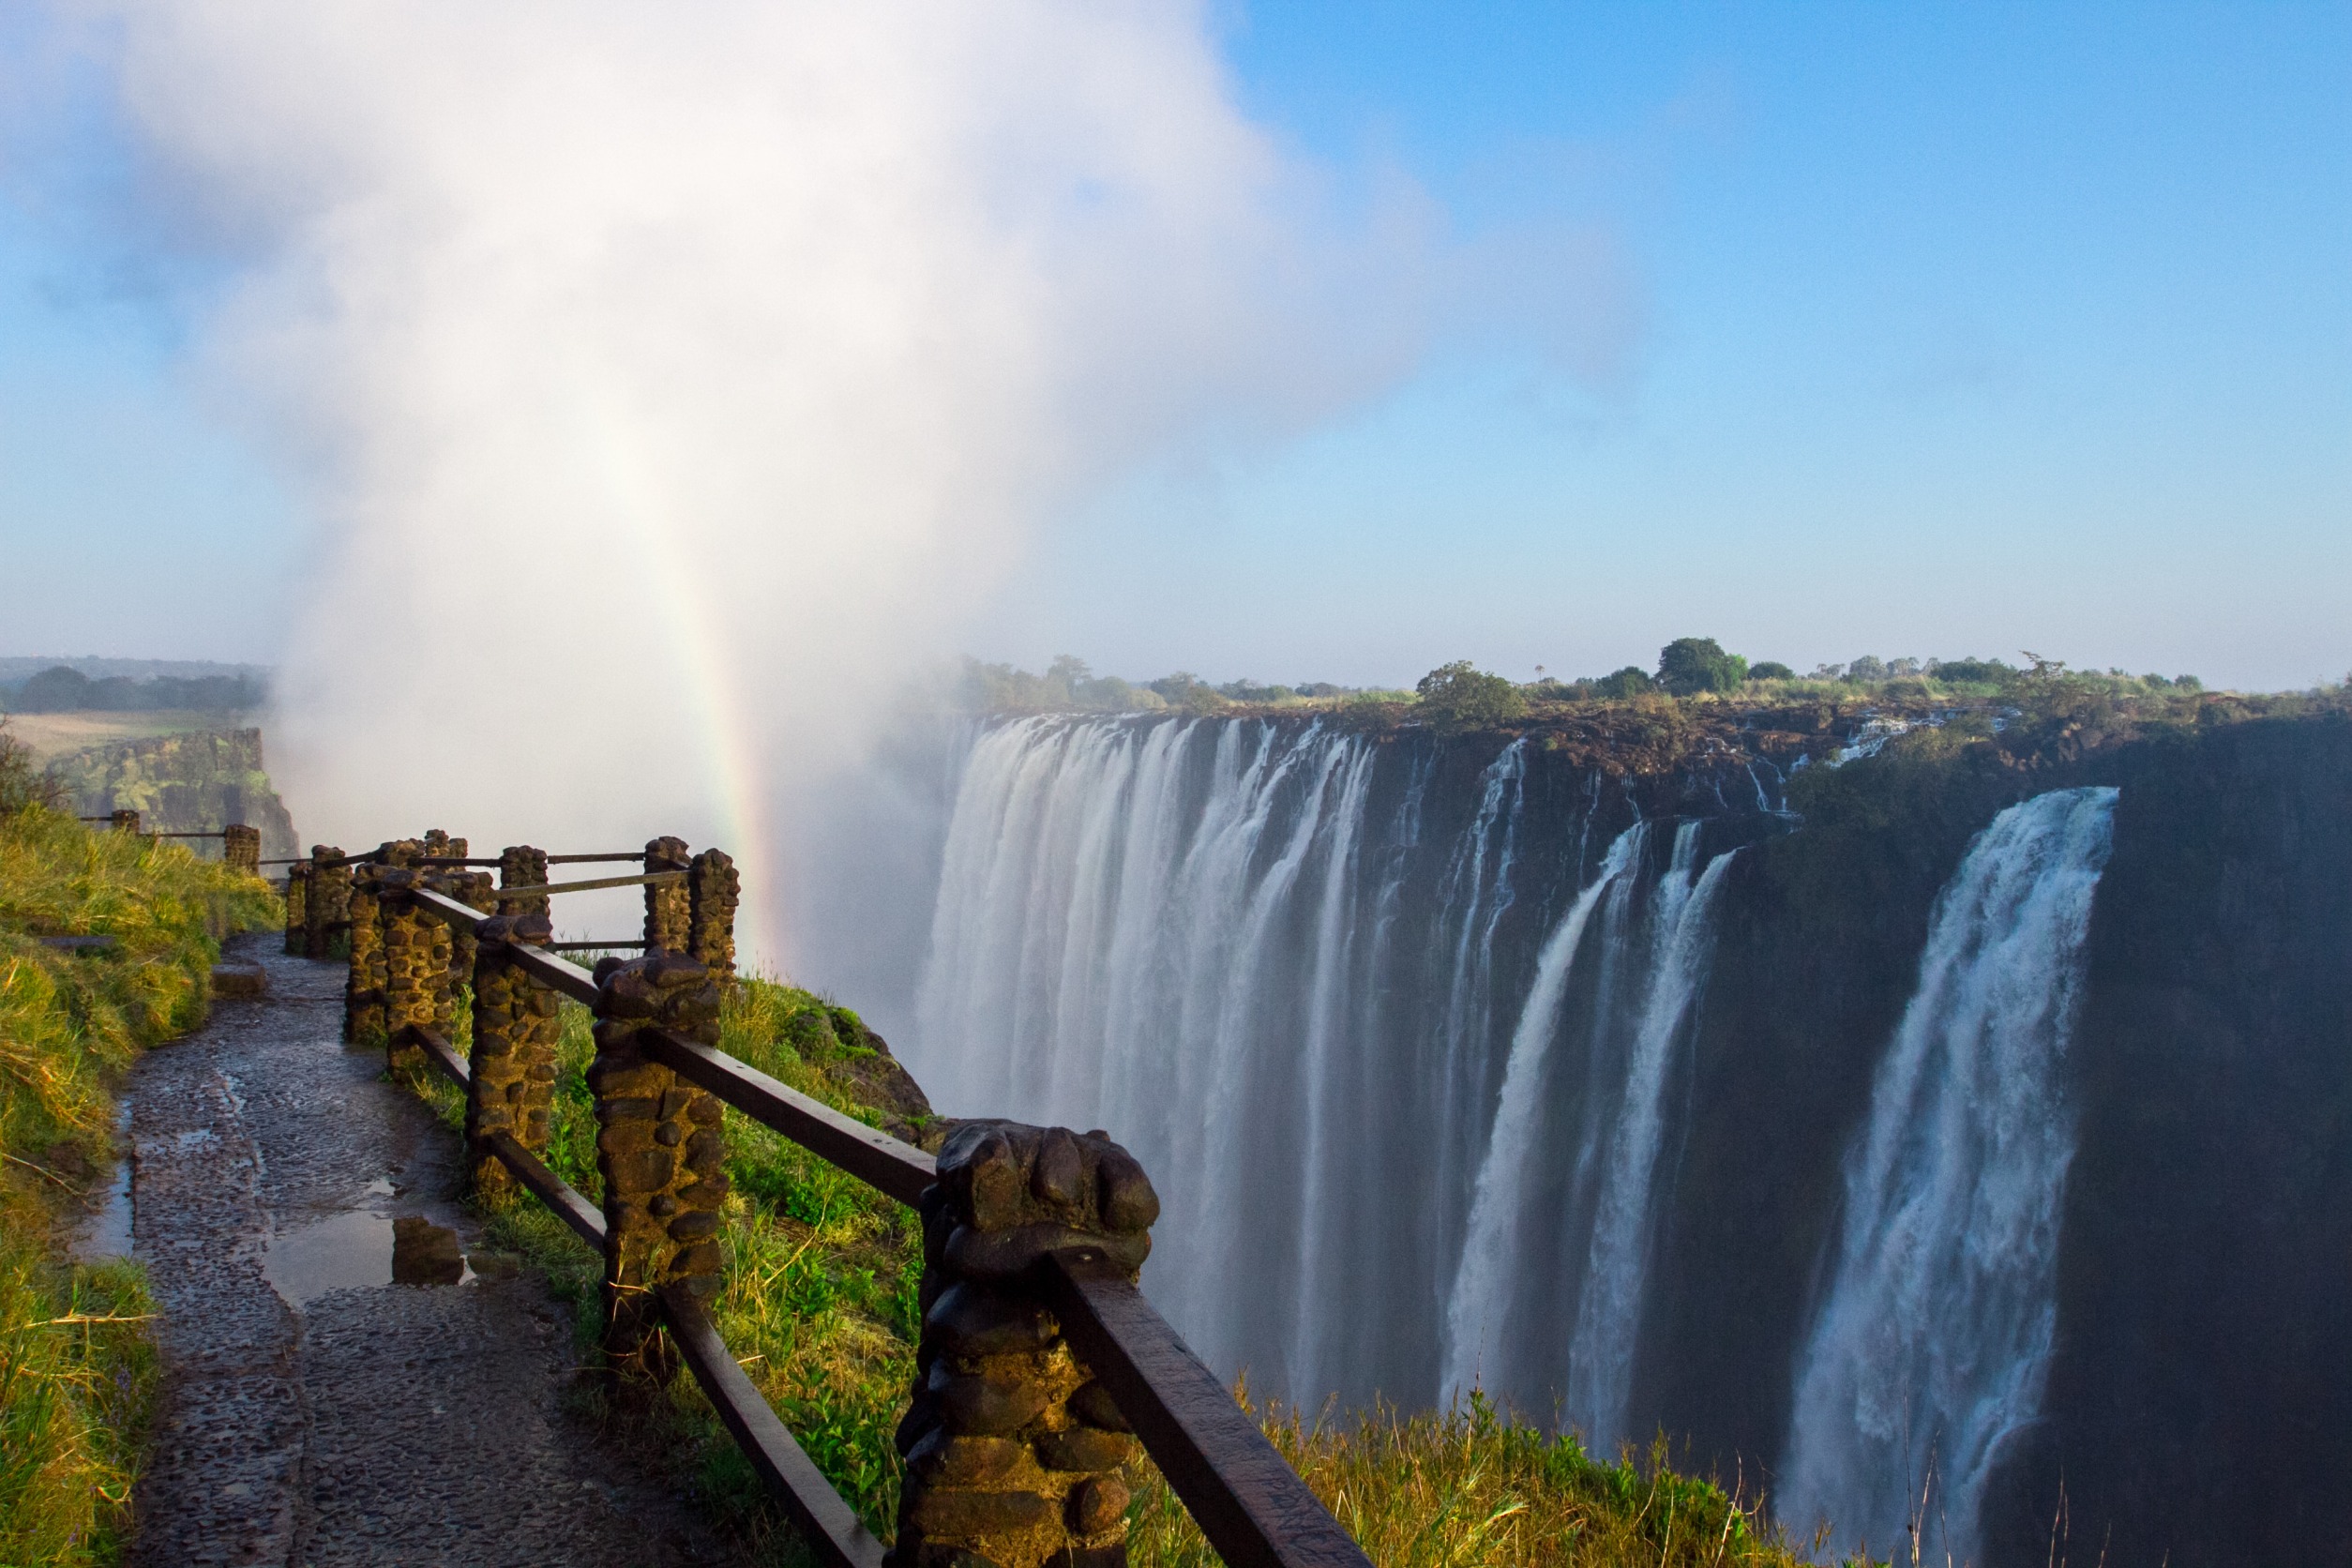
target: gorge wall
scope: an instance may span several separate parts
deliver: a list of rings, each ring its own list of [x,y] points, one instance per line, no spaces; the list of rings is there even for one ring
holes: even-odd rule
[[[1038,717],[971,725],[920,767],[879,884],[928,915],[897,927],[899,994],[905,1054],[942,1108],[1108,1128],[1142,1157],[1168,1200],[1147,1287],[1212,1364],[1294,1399],[1434,1403],[1474,1384],[1606,1445],[1665,1430],[1688,1460],[1767,1487],[1800,1528],[1819,1512],[1890,1552],[1930,1476],[1923,1547],[1983,1562],[2046,1561],[2058,1519],[2076,1552],[2117,1561],[2340,1561],[2352,1534],[2352,1334],[2340,1311],[2352,1244],[2352,724],[2336,713],[2165,730],[2104,745],[2002,746],[1964,725],[1869,744],[1752,730],[1641,754],[1545,736],[1351,731],[1312,719]]]
[[[241,822],[260,828],[264,858],[292,857],[302,852],[292,819],[265,773],[261,731],[249,729],[196,731],[112,742],[64,755],[48,763],[48,775],[68,792],[77,814],[100,815],[118,809],[138,810],[148,831],[216,832],[227,823]],[[219,845],[197,841],[195,852],[218,859]]]

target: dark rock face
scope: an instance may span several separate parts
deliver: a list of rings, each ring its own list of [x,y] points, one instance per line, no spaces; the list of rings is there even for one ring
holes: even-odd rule
[[[1966,756],[1937,761],[1890,754],[1809,799],[1803,830],[1758,846],[1735,871],[1682,1101],[1687,1108],[1643,1332],[1635,1415],[1689,1442],[1693,1460],[1770,1482],[1788,1428],[1792,1374],[1837,1240],[1845,1151],[1866,1111],[1872,1073],[1911,992],[1930,909],[1974,834],[2014,799],[2075,783],[2120,785],[2113,853],[2095,899],[2084,1007],[2072,1051],[2078,1138],[2060,1239],[2058,1342],[2041,1422],[2008,1444],[1986,1489],[1985,1561],[2044,1560],[2059,1516],[2074,1551],[2117,1562],[2333,1563],[2352,1548],[2352,1320],[2344,1312],[2352,1227],[2352,721],[2329,714],[2164,733],[2043,769],[2014,770]]]
[[[2337,716],[2254,721],[2136,748],[2118,761],[2116,849],[2095,908],[2085,1015],[2076,1040],[2081,1123],[2060,1256],[2059,1342],[2046,1401],[2048,1465],[2016,1484],[2025,1516],[1987,1543],[2044,1553],[2060,1466],[2078,1550],[2112,1536],[2111,1561],[2335,1563],[2352,1557],[2352,721]]]
[[[246,729],[186,733],[110,744],[63,757],[51,764],[48,773],[71,795],[78,814],[102,814],[123,808],[139,810],[144,830],[175,832],[218,831],[230,822],[245,822],[261,830],[261,855],[285,858],[300,853],[294,823],[264,771],[261,731]],[[199,853],[217,858],[221,850],[207,840],[191,840]]]

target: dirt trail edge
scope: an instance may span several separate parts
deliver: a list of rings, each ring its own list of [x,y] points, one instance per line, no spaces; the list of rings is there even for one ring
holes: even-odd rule
[[[267,969],[265,998],[219,1001],[205,1030],[147,1054],[129,1078],[133,1252],[149,1269],[167,1377],[152,1461],[136,1490],[138,1568],[207,1564],[373,1565],[668,1565],[731,1560],[679,1500],[646,1478],[561,1407],[576,1364],[568,1313],[535,1278],[476,1250],[476,1229],[459,1206],[460,1141],[411,1096],[384,1080],[382,1053],[347,1050],[339,1041],[342,967],[283,957],[264,935],[235,940],[229,956]]]

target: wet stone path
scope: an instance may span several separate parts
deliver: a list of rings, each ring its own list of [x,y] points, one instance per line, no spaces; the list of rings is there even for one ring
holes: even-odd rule
[[[529,1274],[477,1249],[477,1230],[459,1205],[460,1141],[411,1095],[384,1080],[381,1053],[347,1050],[339,1041],[342,967],[280,956],[275,936],[236,940],[229,956],[265,966],[267,996],[218,1002],[207,1028],[143,1058],[128,1084],[132,1164],[129,1233],[157,1299],[166,1379],[153,1459],[137,1488],[138,1533],[128,1560],[140,1568],[204,1564],[667,1566],[728,1560],[684,1504],[564,1410],[576,1359],[568,1312]]]

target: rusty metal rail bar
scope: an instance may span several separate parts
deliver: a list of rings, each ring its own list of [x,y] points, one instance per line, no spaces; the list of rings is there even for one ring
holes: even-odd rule
[[[669,1031],[649,1028],[640,1036],[644,1054],[827,1161],[911,1207],[937,1177],[934,1156],[841,1113],[730,1056]]]
[[[557,942],[541,944],[550,951],[561,952],[629,950],[645,948],[647,944],[641,938],[629,940]]]
[[[223,831],[152,831],[145,836],[158,838],[167,837],[179,838],[219,838],[227,837]]]
[[[674,1342],[725,1425],[761,1478],[782,1498],[812,1555],[828,1568],[881,1568],[885,1551],[802,1449],[729,1350],[699,1301],[673,1286],[657,1290]]]
[[[641,851],[606,853],[584,853],[549,854],[547,865],[619,862],[643,862],[646,858],[645,853]]]

